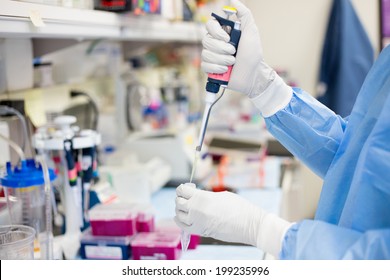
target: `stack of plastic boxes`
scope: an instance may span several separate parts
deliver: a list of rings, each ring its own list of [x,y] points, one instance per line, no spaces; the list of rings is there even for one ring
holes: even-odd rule
[[[146,211],[143,207],[131,204],[114,203],[112,204],[100,204],[93,207],[89,212],[89,216],[91,228],[83,233],[81,240],[80,255],[82,259],[96,259],[123,260],[131,258],[131,251],[130,242],[139,231],[154,231],[154,216]]]
[[[150,208],[140,205],[116,203],[110,204],[100,204],[92,208],[89,212],[89,216],[91,228],[84,232],[81,239],[80,255],[82,259],[93,259],[124,260],[128,259],[141,260],[151,259],[156,260],[174,260],[180,258],[181,251],[180,236],[180,229],[177,227],[165,227],[155,228],[154,217]],[[195,248],[199,242],[190,242],[190,248]]]
[[[120,260],[132,259],[137,260],[175,260],[180,258],[181,250],[181,230],[176,226],[166,226],[155,228],[154,217],[150,208],[140,205],[116,203],[110,204],[100,204],[94,207],[89,211],[89,215],[91,228],[83,233],[81,240],[80,254],[82,259],[97,259]],[[191,236],[191,240],[189,249],[195,249],[199,242],[199,236]]]
[[[133,237],[136,233],[136,214],[132,209],[132,208],[122,204],[100,204],[90,209],[89,214],[91,228],[83,233],[81,240],[80,254],[82,259],[111,259],[115,260],[128,259],[131,257],[130,242]]]

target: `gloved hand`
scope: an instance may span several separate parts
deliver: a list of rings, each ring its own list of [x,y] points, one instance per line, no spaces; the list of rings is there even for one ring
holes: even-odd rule
[[[179,186],[176,190],[177,195],[176,200],[176,215],[174,219],[178,226],[189,233],[200,235],[228,242],[236,242],[255,246],[275,256],[278,256],[284,236],[287,230],[291,225],[290,223],[257,207],[236,194],[229,192],[212,192],[196,189],[194,184],[188,183]]]
[[[229,89],[244,93],[251,98],[254,103],[260,110],[263,116],[267,117],[272,115],[287,105],[291,99],[292,95],[292,89],[284,83],[274,70],[265,63],[263,59],[263,52],[258,30],[250,10],[238,0],[232,0],[232,6],[237,9],[237,15],[238,19],[241,23],[241,29],[242,33],[237,52],[236,57],[233,56],[237,50],[229,43],[229,36],[215,19],[208,21],[206,27],[208,33],[203,40],[202,62],[201,66],[203,71],[207,73],[225,73],[230,65],[234,65],[230,80],[228,86]]]

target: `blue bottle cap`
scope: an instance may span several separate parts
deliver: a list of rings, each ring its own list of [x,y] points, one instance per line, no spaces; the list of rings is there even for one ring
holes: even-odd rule
[[[3,187],[20,188],[34,186],[44,185],[44,179],[43,174],[42,167],[33,160],[35,159],[28,159],[21,162],[21,167],[15,167],[12,169],[11,163],[7,161],[7,174],[0,178],[0,183]],[[49,169],[49,176],[51,182],[57,177],[52,169]]]

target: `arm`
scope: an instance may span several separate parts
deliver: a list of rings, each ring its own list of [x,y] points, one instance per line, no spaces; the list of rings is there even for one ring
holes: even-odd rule
[[[388,228],[367,231],[363,233],[320,221],[305,220],[303,222],[293,225],[287,232],[284,239],[282,249],[280,255],[281,259],[390,259],[390,229]]]
[[[339,116],[308,94],[300,89],[294,89],[292,98],[288,105],[265,119],[268,130],[292,153],[303,162],[314,172],[322,178],[325,176],[342,139],[347,123],[344,119]]]

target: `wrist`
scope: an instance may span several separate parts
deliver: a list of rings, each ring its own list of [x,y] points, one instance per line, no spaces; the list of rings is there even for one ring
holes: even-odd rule
[[[260,208],[253,205],[252,206],[252,207],[248,212],[246,215],[251,218],[248,225],[246,226],[247,230],[245,231],[247,235],[245,238],[245,243],[259,248],[258,243],[258,237],[261,233],[262,229],[262,222],[264,218],[264,216],[268,214],[263,210]]]
[[[273,115],[280,110],[286,107],[290,101],[292,97],[292,88],[287,85],[283,80],[283,79],[279,77],[273,69],[269,75],[270,79],[268,80],[267,87],[263,89],[260,94],[256,96],[251,98],[251,100],[255,106],[259,109],[264,118],[269,117]]]
[[[263,217],[261,224],[261,228],[257,237],[256,243],[256,247],[276,257],[278,256],[281,249],[283,240],[287,231],[291,226],[293,224],[275,215],[270,213],[266,213]]]

